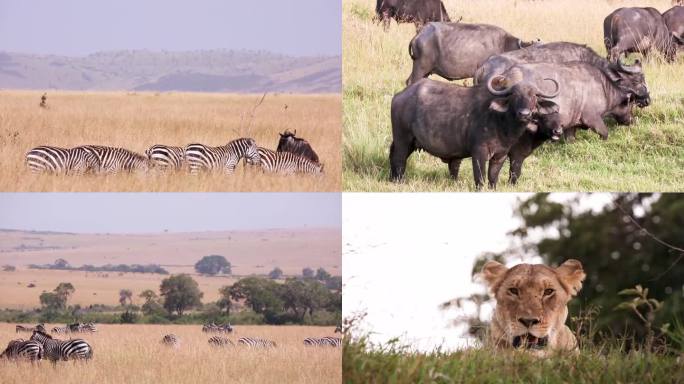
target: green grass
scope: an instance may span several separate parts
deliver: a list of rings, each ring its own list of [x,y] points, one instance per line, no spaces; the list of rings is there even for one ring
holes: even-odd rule
[[[610,124],[610,138],[604,142],[594,132],[580,131],[575,143],[546,143],[525,161],[521,178],[516,186],[508,186],[508,164],[501,170],[498,191],[684,191],[684,54],[680,53],[676,64],[665,64],[656,57],[647,62],[644,69],[653,104],[645,109],[635,109],[635,123],[627,128]],[[475,190],[470,159],[463,160],[459,181],[450,180],[446,164],[424,152],[415,153],[409,158],[405,182],[400,184],[389,183],[389,146],[391,142],[390,103],[394,94],[402,90],[410,72],[412,63],[407,51],[408,44],[415,32],[413,25],[397,25],[393,22],[388,33],[372,21],[374,0],[344,0],[343,5],[343,115],[344,135],[343,158],[343,186],[346,191],[469,191]],[[602,55],[606,53],[602,43],[602,19],[613,9],[632,2],[617,4],[594,0],[535,2],[482,0],[475,2],[446,0],[446,7],[453,20],[463,16],[463,22],[478,22],[499,25],[523,39],[539,37],[548,42],[562,40],[586,43]],[[670,1],[647,1],[639,6],[654,6],[662,11],[669,8]],[[549,23],[548,20],[563,20],[563,23]]]
[[[478,349],[449,353],[436,352],[430,353],[412,353],[391,345],[380,350],[368,349],[363,340],[345,344],[343,354],[343,383],[569,383],[608,384],[623,383],[684,383],[684,365],[682,356],[635,352],[626,354],[618,349],[601,350],[597,349],[586,349],[577,354],[561,354],[542,359],[534,357],[524,352],[512,351],[507,352]]]

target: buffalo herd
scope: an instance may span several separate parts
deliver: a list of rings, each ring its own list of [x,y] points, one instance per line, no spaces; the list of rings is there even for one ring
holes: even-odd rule
[[[523,162],[538,146],[547,141],[574,140],[577,128],[590,129],[606,140],[609,132],[603,119],[611,117],[620,125],[632,124],[633,107],[646,108],[651,102],[640,60],[628,66],[623,59],[630,53],[648,54],[654,50],[660,52],[668,63],[674,60],[678,49],[684,47],[684,7],[676,6],[663,14],[653,8],[619,8],[604,19],[604,40],[608,57],[602,57],[585,45],[568,42],[542,42],[535,38],[515,36],[496,26],[481,24],[451,23],[441,0],[378,0],[376,10],[378,19],[387,26],[391,16],[399,22],[415,22],[419,30],[409,44],[408,50],[413,66],[406,88],[394,96],[391,105],[392,141],[390,148],[390,179],[396,182],[403,181],[408,157],[416,150],[423,150],[447,163],[451,177],[457,180],[461,159],[471,157],[476,188],[480,189],[487,179],[489,188],[496,188],[499,172],[507,158],[510,162],[509,184],[515,184],[520,176]],[[472,78],[474,85],[470,87],[427,79],[431,73],[449,80]]]

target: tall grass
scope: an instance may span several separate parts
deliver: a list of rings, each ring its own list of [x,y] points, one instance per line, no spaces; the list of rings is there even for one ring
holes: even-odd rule
[[[498,188],[502,191],[683,191],[684,164],[684,54],[680,53],[676,64],[666,64],[658,57],[651,58],[644,68],[652,100],[652,106],[635,110],[635,123],[627,128],[610,125],[610,139],[601,141],[597,135],[588,131],[580,131],[574,144],[545,144],[526,160],[519,184],[514,187],[507,184],[508,166],[503,167]],[[343,5],[343,63],[344,189],[351,191],[465,191],[474,190],[470,161],[464,161],[458,183],[450,179],[446,165],[425,152],[412,154],[407,165],[406,182],[402,184],[390,184],[388,156],[391,140],[390,105],[393,95],[402,90],[413,64],[408,54],[408,43],[415,33],[413,24],[392,25],[387,33],[372,20],[375,2],[371,0],[344,0]],[[446,7],[453,21],[463,16],[462,22],[495,24],[524,40],[539,38],[546,42],[563,40],[587,44],[601,55],[605,55],[602,27],[603,18],[620,6],[654,6],[663,12],[670,7],[670,1],[622,1],[566,0],[546,1],[490,0],[468,1],[444,0]]]
[[[54,368],[48,360],[35,365],[25,362],[17,363],[0,360],[0,380],[3,384],[20,383],[85,383],[111,384],[130,383],[299,383],[339,383],[341,375],[341,350],[332,348],[312,348],[303,346],[303,338],[332,336],[333,327],[270,326],[245,326],[235,327],[235,332],[228,336],[235,343],[239,337],[260,337],[275,341],[279,345],[273,350],[252,350],[242,347],[216,349],[209,346],[207,341],[211,334],[202,333],[200,325],[98,325],[98,332],[93,334],[77,334],[92,345],[94,352],[93,360],[87,363],[59,362]],[[0,347],[4,348],[9,340],[21,337],[26,338],[26,334],[15,334],[14,325],[0,323]],[[160,345],[161,338],[168,333],[175,333],[181,340],[180,348],[174,349]]]
[[[268,94],[263,103],[255,110],[253,120],[250,114],[261,95],[244,95],[177,93],[72,92],[48,91],[48,109],[38,107],[41,92],[19,91],[0,91],[0,191],[7,191],[215,191],[339,191],[341,183],[340,144],[341,108],[339,95],[312,95]],[[255,138],[259,146],[275,149],[279,140],[278,132],[297,130],[297,135],[306,138],[318,154],[325,168],[322,176],[287,176],[263,174],[259,170],[247,169],[240,165],[233,176],[206,173],[193,178],[186,173],[154,174],[141,175],[131,174],[91,177],[68,177],[31,174],[24,165],[24,155],[32,147],[42,145],[70,147],[86,144],[95,144],[124,147],[142,153],[152,144],[182,145],[198,142],[213,146],[224,145],[231,140],[246,136]]]

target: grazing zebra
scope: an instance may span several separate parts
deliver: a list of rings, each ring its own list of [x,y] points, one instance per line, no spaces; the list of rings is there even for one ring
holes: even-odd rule
[[[83,148],[63,148],[48,146],[40,146],[32,149],[26,153],[26,165],[33,173],[49,173],[71,175],[80,175],[95,172],[99,166],[97,158],[92,154]]]
[[[276,343],[272,341],[258,338],[253,338],[243,337],[238,340],[238,344],[242,344],[251,348],[269,348],[276,347]]]
[[[25,358],[32,361],[37,361],[44,358],[44,349],[42,344],[37,341],[18,339],[19,340],[13,340],[9,342],[7,348],[0,354],[0,358],[14,359]]]
[[[269,172],[274,172],[287,174],[298,173],[310,173],[314,174],[323,172],[323,165],[312,161],[304,157],[288,152],[277,152],[265,148],[259,147],[258,149],[262,170]]]
[[[241,158],[245,157],[247,164],[257,165],[260,161],[255,140],[250,138],[241,138],[236,140],[231,141],[227,145],[218,147],[211,147],[200,144],[190,144],[185,147],[185,158],[190,170],[190,174],[197,174],[201,169],[212,170],[218,170],[222,169],[227,174],[232,174]]]
[[[152,146],[147,150],[145,152],[153,167],[162,171],[173,170],[179,170],[183,167],[185,155],[185,148],[181,147],[169,146],[158,144]]]
[[[304,339],[304,345],[311,346],[324,346],[337,347],[341,347],[342,343],[342,339],[334,337],[324,337],[322,338],[308,338]]]
[[[34,327],[29,327],[21,325],[16,325],[16,333],[22,332],[26,332],[30,333],[34,331],[35,330],[45,331],[44,324],[40,323],[42,324],[38,324]]]
[[[92,358],[93,352],[92,348],[85,340],[81,339],[60,340],[51,338],[52,336],[44,332],[38,331],[34,331],[31,340],[40,342],[43,346],[45,352],[45,356],[50,360],[54,362],[61,360],[65,361],[79,359],[87,360]]]
[[[93,145],[84,145],[73,149],[83,149],[94,155],[98,162],[98,173],[116,174],[120,171],[147,171],[150,167],[150,160],[145,156],[124,148],[112,147]]]
[[[164,336],[161,343],[167,346],[178,347],[180,346],[180,341],[178,337],[174,334],[168,334]]]
[[[208,341],[209,344],[213,346],[222,347],[230,347],[235,346],[233,342],[227,338],[218,336],[212,336]]]
[[[87,323],[81,323],[75,324],[76,326],[76,332],[84,332],[82,333],[89,332],[97,332],[96,326],[91,322]],[[73,331],[73,325],[71,325]]]

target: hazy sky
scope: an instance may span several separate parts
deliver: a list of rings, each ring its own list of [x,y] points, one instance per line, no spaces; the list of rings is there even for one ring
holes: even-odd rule
[[[174,50],[217,49],[215,48],[265,50],[296,55],[341,55],[341,0],[260,0],[242,1],[220,0],[128,0],[106,1],[78,0],[0,0],[0,50],[28,53],[45,53],[75,55],[83,55],[99,51],[129,49]]]
[[[339,193],[0,193],[0,228],[60,231],[69,232],[108,233],[160,232],[166,229],[172,232],[238,229],[324,227],[341,227],[341,199]]]
[[[372,342],[383,343],[398,336],[403,344],[422,350],[432,350],[438,346],[448,349],[455,349],[474,344],[473,340],[464,337],[465,326],[457,327],[449,326],[452,320],[474,312],[474,306],[445,312],[438,308],[441,303],[476,292],[486,292],[483,285],[470,279],[474,259],[484,251],[503,251],[511,244],[506,232],[518,227],[520,222],[512,216],[517,198],[524,198],[530,194],[494,193],[447,193],[403,194],[391,193],[387,194],[345,194],[343,198],[343,279],[344,287],[343,316],[348,317],[361,312],[368,313],[361,326],[364,332],[369,332]],[[580,202],[581,209],[600,209],[610,198],[610,194],[594,194]],[[511,265],[526,262],[537,263],[541,260],[533,255],[520,255],[521,259],[511,260]],[[576,194],[553,194],[553,201],[566,201]],[[491,306],[483,308],[483,317],[489,317],[492,309]]]

